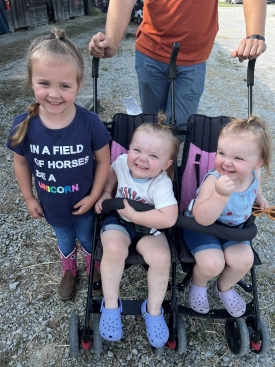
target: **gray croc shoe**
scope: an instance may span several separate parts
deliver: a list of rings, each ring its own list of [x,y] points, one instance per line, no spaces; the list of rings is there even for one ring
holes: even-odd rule
[[[210,309],[207,295],[207,291],[208,287],[201,287],[196,285],[192,283],[192,280],[190,280],[189,291],[188,298],[188,302],[190,306],[190,308],[199,313],[205,314],[209,312]]]
[[[231,316],[235,317],[239,317],[243,315],[245,313],[246,309],[246,303],[242,297],[235,291],[233,286],[230,290],[223,292],[219,291],[218,288],[218,284],[217,286],[218,281],[216,281],[214,285],[214,290],[215,294],[219,297],[223,304],[225,308]]]

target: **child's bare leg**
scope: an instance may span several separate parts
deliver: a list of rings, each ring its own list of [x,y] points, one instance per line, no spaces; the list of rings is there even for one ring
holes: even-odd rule
[[[196,263],[193,269],[192,282],[196,285],[202,287],[206,287],[208,281],[221,273],[225,265],[224,252],[218,249],[210,249],[212,248],[204,250],[195,253],[194,258],[195,256]]]
[[[244,277],[251,268],[253,264],[254,258],[253,252],[251,247],[247,244],[236,244],[225,249],[224,252],[225,260],[226,264],[224,269],[220,275],[218,282],[218,287],[219,291],[223,292],[227,291],[233,287],[236,283]]]
[[[145,261],[149,266],[147,277],[148,279],[148,294],[147,311],[150,315],[155,316],[160,315],[161,306],[165,296],[167,289],[168,282],[169,278],[169,273],[171,258],[169,246],[166,238],[164,234],[161,234],[157,236],[147,236],[142,238],[138,243],[136,248],[138,252],[142,255]]]
[[[124,233],[118,230],[108,230],[102,233],[101,238],[103,249],[103,255],[101,263],[101,271],[102,285],[104,296],[105,307],[110,309],[118,307],[119,285],[123,274],[125,264],[125,260],[128,255],[128,248],[130,244],[130,238]]]

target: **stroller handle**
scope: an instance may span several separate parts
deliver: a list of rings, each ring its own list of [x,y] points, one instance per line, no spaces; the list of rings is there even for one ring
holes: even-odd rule
[[[254,71],[255,67],[256,59],[251,59],[253,60],[249,60],[247,70],[247,85],[249,88],[250,84],[252,87],[254,84]]]
[[[247,70],[247,78],[248,96],[248,117],[252,116],[253,110],[253,103],[252,92],[252,88],[254,84],[254,72],[256,59],[251,59],[253,60],[249,60]]]
[[[175,42],[172,48],[171,55],[170,54],[169,69],[169,81],[173,79],[174,81],[176,78],[176,62],[178,53],[180,48],[180,44],[177,42]]]
[[[99,58],[93,57],[92,62],[92,78],[96,77],[97,79],[98,77],[98,70],[99,62]]]
[[[93,57],[92,60],[92,70],[93,88],[93,111],[94,113],[98,113],[98,107],[97,90],[97,82],[98,74],[99,62],[99,58]]]

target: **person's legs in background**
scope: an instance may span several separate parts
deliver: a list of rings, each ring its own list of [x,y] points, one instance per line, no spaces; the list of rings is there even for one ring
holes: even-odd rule
[[[158,113],[161,109],[166,115],[167,123],[170,122],[172,108],[171,105],[171,88],[169,82],[169,68],[168,64],[163,63],[149,57],[136,50],[136,54],[135,65],[138,79],[140,99],[143,113]],[[197,111],[200,99],[204,89],[206,69],[206,63],[203,62],[199,64],[190,66],[178,66],[177,71],[175,87],[175,110],[176,120],[178,125],[186,123],[190,115],[195,114]]]
[[[190,66],[177,66],[177,72],[175,86],[175,111],[176,121],[178,126],[187,123],[189,116],[197,113],[198,108],[201,96],[204,90],[205,79],[206,69],[206,63],[204,62],[199,64]],[[166,111],[166,115],[168,122],[172,114],[171,97],[172,91],[170,86],[168,95],[167,100]]]
[[[136,50],[135,68],[137,73],[139,88],[139,92],[142,109],[142,113],[152,113],[156,114],[161,111],[165,112],[167,100],[167,96],[169,91],[168,68],[167,64],[160,62],[149,57]]]

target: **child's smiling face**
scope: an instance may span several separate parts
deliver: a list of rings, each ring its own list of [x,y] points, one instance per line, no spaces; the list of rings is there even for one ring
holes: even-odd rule
[[[215,169],[219,172],[221,176],[227,175],[234,181],[242,181],[246,179],[251,173],[255,169],[259,168],[264,163],[262,158],[260,156],[260,151],[257,143],[254,137],[251,134],[243,133],[241,135],[225,136],[219,139],[218,144],[217,154],[215,160]]]
[[[131,174],[135,178],[151,178],[157,176],[161,171],[165,171],[173,162],[170,157],[171,157],[171,142],[164,136],[166,135],[160,133],[158,134],[146,131],[137,131],[134,135],[130,147],[127,161]]]
[[[48,118],[52,117],[56,122],[59,115],[61,122],[69,114],[71,113],[74,108],[74,104],[79,88],[77,81],[77,71],[76,67],[73,63],[67,60],[58,60],[56,61],[49,57],[42,57],[42,59],[34,60],[32,66],[32,85],[37,102],[43,107],[39,111]]]

